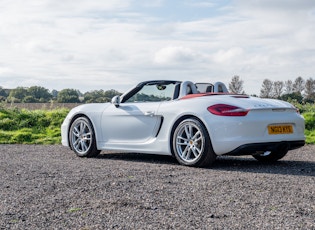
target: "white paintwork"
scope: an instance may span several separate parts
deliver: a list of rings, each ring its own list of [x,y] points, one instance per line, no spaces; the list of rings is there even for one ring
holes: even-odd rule
[[[286,141],[298,141],[305,140],[304,131],[304,119],[291,104],[283,101],[271,99],[264,99],[253,97],[235,97],[235,95],[218,95],[204,96],[187,99],[182,99],[184,92],[182,87],[179,99],[159,102],[127,103],[120,103],[119,106],[109,103],[81,105],[71,110],[63,123],[61,128],[62,134],[62,144],[69,147],[68,138],[68,131],[73,117],[79,114],[87,116],[91,121],[95,130],[97,142],[97,148],[101,150],[114,150],[171,155],[171,131],[177,120],[184,116],[195,116],[204,124],[210,136],[214,152],[218,155],[222,155],[231,151],[245,144],[258,143],[264,143]],[[206,108],[215,104],[226,104],[251,110],[245,117],[235,117],[217,116],[210,113]],[[271,124],[292,124],[294,128],[294,134],[278,135],[269,135],[267,128]],[[181,84],[186,86],[191,84],[186,82]],[[123,98],[127,93],[118,98]]]

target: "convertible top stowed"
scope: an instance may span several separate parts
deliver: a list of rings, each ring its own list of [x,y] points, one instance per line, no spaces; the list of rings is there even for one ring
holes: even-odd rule
[[[218,155],[251,155],[259,161],[270,162],[278,160],[285,156],[289,150],[305,145],[304,126],[304,119],[293,105],[284,101],[272,99],[266,99],[229,93],[226,87],[222,82],[208,83],[194,83],[190,81],[154,80],[139,83],[124,94],[113,97],[111,103],[85,104],[71,110],[62,124],[62,144],[70,147],[79,157],[92,157],[98,155],[101,150],[111,150],[168,155],[173,155],[182,165],[203,167],[212,164]]]

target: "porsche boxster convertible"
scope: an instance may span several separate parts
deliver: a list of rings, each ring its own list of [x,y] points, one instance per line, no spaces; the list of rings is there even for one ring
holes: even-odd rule
[[[259,161],[266,162],[276,161],[284,157],[289,150],[299,148],[305,144],[304,127],[304,120],[297,109],[288,102],[272,99],[265,99],[249,96],[229,93],[225,85],[221,81],[214,84],[206,83],[194,83],[190,81],[155,80],[142,82],[123,94],[113,97],[111,103],[84,104],[72,109],[65,119],[61,127],[62,133],[62,145],[70,147],[79,157],[93,157],[98,155],[101,150],[115,150],[127,152],[133,152],[174,156],[181,165],[203,167],[211,165],[219,155],[251,155]]]

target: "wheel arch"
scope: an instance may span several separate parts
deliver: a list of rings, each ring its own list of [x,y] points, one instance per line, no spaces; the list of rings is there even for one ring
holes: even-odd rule
[[[98,141],[97,143],[98,137],[98,133],[95,128],[95,125],[93,121],[87,114],[83,113],[78,113],[74,115],[70,120],[69,125],[67,130],[67,134],[68,144],[72,150],[72,148],[71,147],[69,135],[70,130],[71,126],[76,119],[80,117],[86,117],[84,118],[88,119],[92,126],[96,140],[96,147],[98,144],[97,145]]]
[[[176,127],[180,124],[183,120],[192,118],[198,120],[204,127],[209,136],[211,145],[212,145],[210,134],[207,128],[207,127],[202,120],[198,117],[192,114],[188,114],[184,115],[180,116],[182,117],[177,118],[177,120],[173,123],[171,131],[169,138],[169,147],[171,151],[172,156],[176,156],[174,155],[173,144],[173,138]]]

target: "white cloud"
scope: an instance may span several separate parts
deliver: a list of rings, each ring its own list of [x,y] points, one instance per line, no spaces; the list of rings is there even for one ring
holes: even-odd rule
[[[1,67],[0,65],[0,75],[7,74],[11,72],[13,71],[9,68],[7,67]]]
[[[204,1],[189,1],[186,3],[188,6],[197,7],[214,7],[216,4],[214,2]]]
[[[195,81],[209,80],[214,81],[225,81],[226,85],[234,75],[239,75],[244,81],[245,91],[249,93],[258,93],[264,78],[279,80],[294,79],[298,76],[314,78],[315,44],[315,2],[306,0],[296,1],[292,0],[268,1],[262,0],[249,1],[241,0],[223,3],[219,1],[178,1],[171,2],[160,0],[151,1],[111,0],[105,1],[97,0],[93,1],[85,0],[72,1],[36,0],[23,1],[19,0],[1,0],[0,5],[0,86],[13,88],[19,85],[28,86],[35,83],[51,89],[76,88],[82,90],[115,88],[123,91],[139,81],[160,78],[189,79]],[[171,3],[179,8],[169,8]]]
[[[214,61],[220,63],[226,64],[230,64],[232,61],[236,62],[242,59],[243,49],[239,47],[235,47],[225,50],[219,50],[214,56]]]
[[[182,47],[168,46],[170,47],[165,47],[161,49],[155,53],[154,61],[159,64],[173,65],[174,64],[184,64],[184,65],[189,62],[193,62],[196,55],[192,50],[188,48]]]
[[[278,1],[270,0],[255,0],[251,1],[243,0],[239,0],[235,2],[240,6],[246,9],[258,10],[257,11],[273,10],[277,12],[281,11],[288,12],[295,12],[301,10],[303,11],[311,9],[315,7],[315,3],[314,1],[306,0],[298,0],[300,1],[292,0],[276,0]]]

